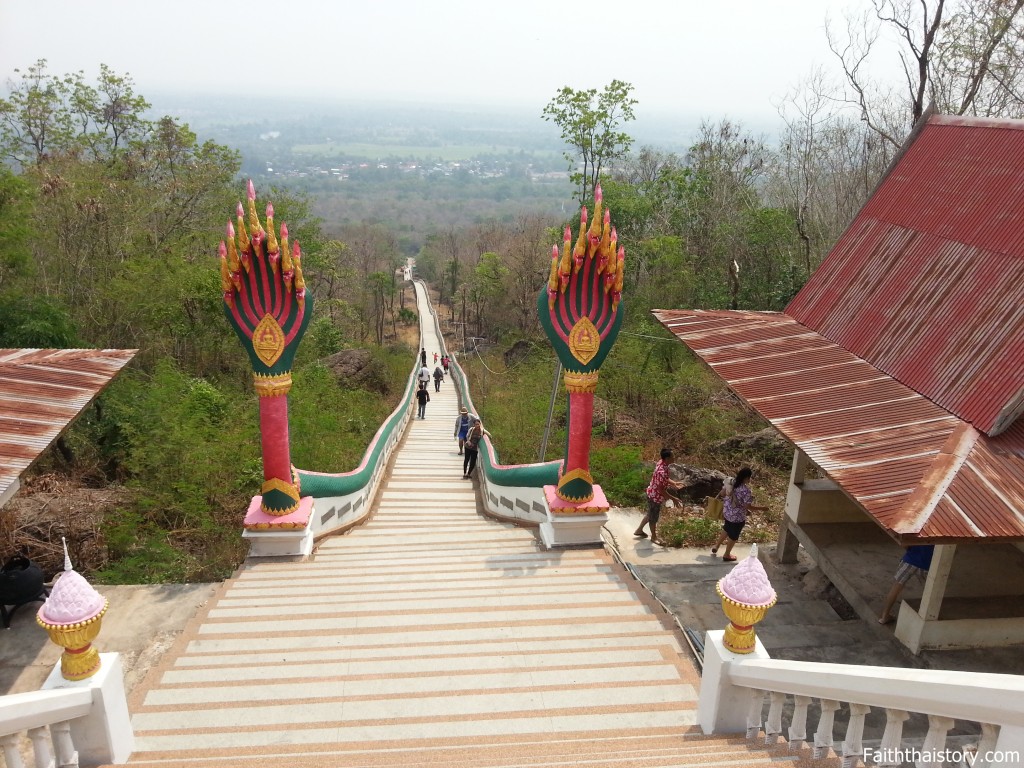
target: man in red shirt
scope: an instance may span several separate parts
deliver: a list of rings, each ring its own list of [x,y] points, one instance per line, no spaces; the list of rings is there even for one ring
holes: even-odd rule
[[[667,491],[668,486],[675,489],[681,488],[684,483],[670,479],[668,472],[668,466],[673,458],[673,452],[667,448],[663,448],[660,452],[661,460],[656,464],[652,478],[646,492],[648,504],[648,510],[633,535],[640,538],[646,538],[647,534],[643,530],[644,526],[649,524],[652,544],[662,545],[657,537],[656,528],[662,504],[668,496]]]

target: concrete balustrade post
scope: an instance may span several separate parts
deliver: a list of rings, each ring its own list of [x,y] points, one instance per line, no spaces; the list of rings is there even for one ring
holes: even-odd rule
[[[134,748],[134,735],[129,715],[123,680],[123,669],[120,655],[116,653],[102,653],[100,669],[93,676],[77,681],[66,680],[62,675],[59,664],[51,673],[41,690],[84,688],[92,692],[93,701],[89,715],[70,721],[71,738],[82,762],[86,764],[122,764],[127,762]]]
[[[769,654],[759,640],[755,638],[755,649],[750,653],[740,655],[727,650],[723,644],[724,630],[713,630],[706,633],[700,696],[698,707],[698,723],[705,734],[746,733],[748,708],[750,704],[750,688],[732,685],[728,673],[729,665],[734,661],[770,659]]]

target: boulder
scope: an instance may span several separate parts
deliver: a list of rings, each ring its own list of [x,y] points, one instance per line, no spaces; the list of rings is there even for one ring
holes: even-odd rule
[[[674,463],[670,467],[670,478],[683,481],[683,488],[672,492],[674,496],[685,502],[696,504],[702,504],[707,496],[714,496],[719,493],[725,480],[728,476],[720,471]]]
[[[331,372],[339,383],[346,388],[364,388],[375,392],[386,393],[388,389],[387,378],[380,366],[374,359],[370,350],[366,349],[355,348],[342,350],[323,359],[323,363]]]
[[[754,433],[734,436],[714,443],[710,446],[713,451],[724,454],[742,456],[748,464],[752,457],[757,459],[761,463],[782,469],[787,469],[791,465],[793,452],[793,445],[772,426]]]
[[[503,356],[505,366],[510,368],[528,356],[532,346],[531,342],[524,340],[518,340],[509,349],[504,352]]]

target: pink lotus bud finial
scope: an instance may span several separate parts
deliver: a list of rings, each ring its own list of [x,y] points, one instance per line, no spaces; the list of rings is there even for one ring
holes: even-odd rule
[[[221,259],[226,259],[227,253],[227,249],[224,241],[221,241],[218,248],[218,253]]]
[[[232,222],[228,221],[226,227],[226,234],[227,238],[233,240],[235,236],[235,231]]]
[[[598,185],[595,190],[595,201],[599,204],[603,198],[603,194],[602,189],[600,185]]]
[[[274,217],[274,209],[272,204],[268,202],[266,209],[266,216],[271,219]]]
[[[286,223],[282,222],[280,229],[282,239],[287,239],[289,235],[288,234],[288,229]]]
[[[571,242],[571,232],[570,228],[566,225],[564,233],[563,239],[565,243]]]
[[[241,220],[244,216],[244,211],[242,203],[239,201],[236,208],[236,216]]]
[[[247,185],[247,199],[251,201],[255,201],[256,197],[255,191],[253,183],[251,179],[249,179]]]

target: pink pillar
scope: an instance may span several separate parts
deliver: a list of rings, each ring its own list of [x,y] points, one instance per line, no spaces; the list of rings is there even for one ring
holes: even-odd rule
[[[278,479],[290,484],[292,480],[291,471],[287,396],[282,394],[274,396],[259,396],[260,425],[264,475],[264,480]]]

